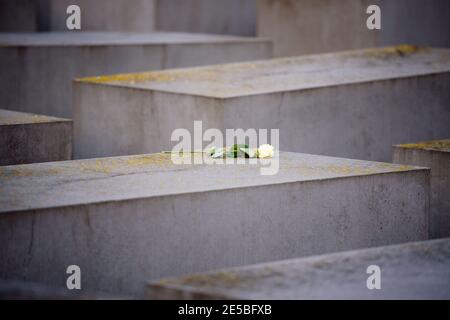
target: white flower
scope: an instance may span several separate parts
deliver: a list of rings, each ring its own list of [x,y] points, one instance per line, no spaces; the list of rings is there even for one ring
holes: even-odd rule
[[[272,145],[268,144],[262,144],[257,150],[257,154],[258,158],[269,158],[273,157],[274,152],[274,148]]]

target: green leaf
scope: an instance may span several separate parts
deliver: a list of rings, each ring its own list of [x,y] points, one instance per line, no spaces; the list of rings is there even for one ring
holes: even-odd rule
[[[246,158],[253,158],[257,157],[257,149],[251,148],[246,144],[235,144],[228,148],[216,148],[214,147],[208,151],[208,154],[213,158],[237,158],[241,157]]]
[[[246,148],[250,147],[246,144],[234,144],[231,148],[231,150],[235,150],[237,151],[242,148]]]
[[[247,158],[254,158],[256,157],[256,153],[255,149],[247,148],[240,148],[241,152],[242,152],[244,157]]]
[[[234,144],[230,149],[229,153],[228,151],[228,156],[234,158],[241,157],[245,156],[245,152],[244,152],[240,149],[248,149],[248,145],[244,144]]]
[[[224,148],[218,148],[220,149],[216,149],[215,148],[214,153],[211,154],[212,159],[213,158],[225,158],[226,149]]]
[[[230,151],[226,153],[226,157],[229,158],[237,158],[237,153],[234,151]]]

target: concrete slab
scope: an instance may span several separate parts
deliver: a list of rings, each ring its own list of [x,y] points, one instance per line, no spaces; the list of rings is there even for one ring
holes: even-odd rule
[[[274,39],[274,56],[291,56],[295,55],[338,51],[392,45],[400,43],[411,43],[423,46],[450,47],[450,38],[448,32],[450,28],[450,3],[446,0],[432,0],[428,1],[418,0],[343,0],[339,1],[331,0],[257,0],[257,35]],[[370,5],[378,5],[381,10],[381,30],[369,30],[365,24],[369,16],[366,11]]]
[[[71,120],[26,113],[16,112],[0,109],[0,166],[53,161],[70,160],[72,152],[72,137],[73,125]]]
[[[147,286],[147,294],[150,299],[218,299],[271,300],[284,299],[288,300],[315,299],[450,299],[450,239],[412,243],[319,256],[268,263],[186,276],[178,278],[170,278],[152,282]],[[381,282],[381,290],[369,290],[366,284],[367,278],[371,275],[366,273],[367,268],[372,265],[380,266]]]
[[[418,240],[428,239],[429,170],[423,168],[292,153],[280,153],[279,161],[279,174],[266,176],[260,174],[261,164],[174,165],[167,154],[156,154],[0,167],[0,278],[18,279],[65,287],[67,266],[75,264],[81,268],[83,289],[138,296],[144,293],[145,281],[152,279],[275,260]]]
[[[432,238],[450,237],[450,139],[440,140],[398,145],[394,146],[393,159],[394,163],[415,165],[427,167],[431,168],[431,190],[430,229],[430,234]]]
[[[66,20],[68,16],[66,13],[67,7],[71,5],[79,5],[82,15],[82,31],[107,31],[130,32],[150,32],[154,29],[155,21],[155,5],[154,0],[134,0],[131,2],[127,0],[38,0],[41,6],[48,6],[45,11],[41,9],[41,17],[47,21],[47,29],[42,31],[67,31]]]
[[[16,107],[16,111],[32,112],[54,116],[71,117],[71,81],[76,77],[93,76],[106,73],[129,72],[201,65],[268,58],[271,57],[271,42],[261,39],[228,36],[156,32],[144,34],[140,33],[56,32],[54,33],[24,34],[0,34],[0,58],[4,66],[0,70],[0,105]]]
[[[205,33],[228,34],[244,36],[255,36],[256,32],[256,0],[229,0],[225,1],[219,0],[157,0],[155,12],[156,29],[168,31],[196,32]]]
[[[280,149],[299,152],[381,161],[392,161],[392,144],[431,139],[450,135],[450,54],[450,50],[422,48],[407,45],[394,47],[288,58],[157,72],[150,72],[80,79],[74,83],[75,157],[80,158],[154,152],[172,149],[171,134],[176,128],[186,128],[192,131],[194,120],[203,120],[203,129],[214,128],[224,130],[228,128],[280,128]]]
[[[129,300],[131,297],[116,296],[98,293],[93,293],[77,290],[71,290],[51,287],[36,283],[21,281],[16,281],[0,280],[0,300],[120,300]]]
[[[37,30],[38,22],[38,17],[37,2],[34,0],[0,0],[0,32],[33,32]]]
[[[149,32],[153,30],[155,21],[154,17],[155,11],[153,0],[133,0],[131,6],[129,0],[16,0],[0,0],[0,32],[24,32],[47,31],[68,31],[66,21],[69,16],[66,12],[67,8],[71,5],[78,5],[81,10],[81,31],[110,31],[133,32]]]

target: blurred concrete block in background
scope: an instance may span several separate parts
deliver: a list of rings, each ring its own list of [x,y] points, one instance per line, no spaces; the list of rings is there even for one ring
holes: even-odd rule
[[[0,0],[0,32],[67,31],[66,21],[69,16],[66,11],[69,5],[78,5],[81,10],[81,31],[149,32],[155,29],[169,31],[224,34],[246,36],[256,36],[256,0],[250,0],[112,0]]]
[[[240,35],[241,36],[254,36],[256,32],[256,0],[250,0],[157,0],[155,9],[156,29],[161,30],[170,31],[210,33]]]
[[[274,56],[292,56],[296,55],[357,49],[377,46],[378,31],[367,30],[366,23],[367,16],[366,11],[367,6],[373,2],[372,0],[295,0],[257,0],[257,34],[266,36],[274,40]]]
[[[429,169],[407,166],[282,152],[279,158],[266,159],[272,166],[276,160],[280,169],[274,176],[261,175],[260,169],[267,163],[175,165],[168,154],[156,154],[1,167],[0,175],[0,278],[24,280],[59,286],[66,284],[66,267],[75,264],[81,267],[83,290],[135,295],[141,295],[148,280],[209,270],[296,257],[427,239],[429,206]]]
[[[450,135],[450,50],[417,48],[413,46],[394,47],[298,57],[166,71],[82,79],[74,83],[74,158],[82,158],[153,152],[172,149],[171,134],[175,129],[185,128],[193,132],[193,120],[202,120],[204,129],[217,128],[223,131],[228,128],[280,129],[280,150],[380,161],[392,161],[392,144],[432,139]]]
[[[250,36],[257,34],[273,38],[275,42],[276,56],[282,56],[326,52],[408,43],[425,46],[446,47],[450,46],[450,38],[447,33],[450,28],[450,4],[447,0],[274,0],[96,0],[0,0],[0,32],[66,31],[67,7],[72,4],[80,5],[82,13],[82,31],[119,31],[148,32],[154,29],[171,31],[227,34]],[[366,21],[369,16],[366,12],[369,5],[377,5],[381,7],[381,30],[367,30]]]
[[[450,139],[440,140],[398,145],[394,146],[393,162],[396,163],[422,166],[431,168],[431,199],[430,222],[430,234],[432,238],[450,237]]]
[[[38,0],[44,2],[50,2],[48,24],[46,31],[62,31],[67,30],[66,23],[67,16],[66,10],[69,5],[78,5],[82,13],[82,31],[108,31],[131,32],[149,32],[153,30],[155,20],[154,0],[60,0]],[[41,9],[41,12],[45,10]]]
[[[147,289],[147,297],[151,299],[223,299],[266,300],[353,299],[450,299],[450,239],[419,242],[311,257],[267,263],[186,276],[178,278],[171,278],[150,282]],[[365,272],[370,265],[380,267],[380,290],[369,290],[366,284],[370,275]]]
[[[380,34],[380,40],[381,45],[389,45],[397,43],[412,43],[423,46],[446,47],[450,47],[450,1],[446,0],[429,0],[425,1],[419,0],[381,0],[380,5],[382,12],[382,30]]]
[[[83,290],[69,290],[65,287],[51,287],[37,283],[14,280],[6,280],[0,279],[0,300],[120,300],[130,299],[129,297],[108,295],[99,293],[90,293]]]
[[[153,30],[154,26],[154,0],[45,0],[0,0],[0,32],[22,32],[45,31],[68,31],[66,21],[69,16],[66,11],[70,5],[78,5],[81,10],[81,31],[111,31],[134,32],[148,32]]]
[[[71,120],[5,110],[0,109],[0,166],[31,163],[67,160],[71,160],[72,148],[72,134],[73,126]]]
[[[450,47],[450,1],[446,0],[340,0],[257,0],[257,35],[274,39],[274,56],[290,56],[303,54],[327,52],[409,43],[423,46]],[[381,30],[369,30],[365,24],[369,16],[366,12],[369,5],[378,5],[381,10]]]
[[[52,33],[18,34],[0,34],[0,59],[2,63],[0,70],[0,104],[21,111],[65,117],[71,117],[71,82],[75,77],[94,76],[104,74],[182,67],[270,58],[272,54],[271,42],[263,39],[231,36],[157,32],[145,34],[141,33],[53,32]]]
[[[32,32],[37,31],[39,22],[38,5],[38,1],[34,0],[0,0],[0,32]]]

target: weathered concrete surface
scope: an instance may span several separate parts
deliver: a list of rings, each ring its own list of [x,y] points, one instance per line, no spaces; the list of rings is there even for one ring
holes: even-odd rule
[[[48,22],[48,28],[44,31],[67,31],[66,22],[67,17],[66,10],[68,6],[74,4],[80,7],[82,14],[82,31],[109,31],[132,32],[149,32],[154,29],[155,19],[155,15],[154,0],[135,0],[131,1],[127,0],[51,0],[47,13],[46,18]],[[49,0],[38,0],[42,3],[49,2]]]
[[[415,165],[427,167],[431,168],[431,186],[430,199],[431,203],[430,214],[430,237],[435,238],[450,237],[450,139],[442,140],[423,142],[411,144],[406,144],[394,146],[393,161],[395,163]]]
[[[342,0],[338,1],[332,0],[278,0],[257,0],[257,34],[264,35],[274,40],[274,53],[276,57],[356,49],[378,46],[378,31],[371,31],[366,28],[366,21],[367,17],[366,10],[367,6],[378,1],[366,0]]]
[[[416,48],[411,45],[386,48],[268,60],[264,61],[155,72],[81,79],[74,83],[74,109],[75,129],[74,158],[145,153],[171,149],[174,145],[170,140],[173,130],[180,128],[192,129],[194,120],[203,120],[203,128],[244,128],[280,128],[280,149],[299,152],[381,161],[392,161],[392,144],[432,139],[450,135],[450,50]]]
[[[304,54],[327,52],[391,45],[402,43],[411,43],[423,46],[450,47],[450,3],[446,0],[338,0],[258,0],[257,34],[274,40],[274,56],[290,56]],[[369,5],[378,5],[381,9],[381,30],[369,30],[365,24],[369,16],[366,12]]]
[[[155,21],[154,17],[155,11],[153,0],[134,0],[130,2],[129,0],[84,0],[0,0],[0,32],[23,32],[46,31],[68,31],[66,21],[69,16],[66,11],[69,5],[78,5],[81,10],[81,31],[111,31],[134,32],[149,32],[153,30]]]
[[[255,36],[256,32],[256,0],[229,0],[225,1],[221,0],[157,0],[155,12],[156,29],[160,30],[173,31],[210,33],[240,35],[243,36]]]
[[[38,13],[37,2],[34,0],[0,0],[0,32],[32,32],[37,30],[38,22]]]
[[[260,175],[260,164],[173,165],[167,154],[159,154],[1,167],[0,175],[0,278],[33,281],[56,286],[65,286],[67,265],[80,265],[84,290],[137,295],[143,294],[146,280],[235,266],[359,248],[428,239],[429,170],[422,168],[282,152],[279,159],[275,158],[267,161],[279,161],[280,169],[277,175],[267,176]]]
[[[289,300],[302,299],[450,299],[450,239],[419,242],[312,257],[268,263],[168,279],[151,282],[148,286],[147,294],[150,299],[247,299],[272,300],[283,299]],[[370,265],[378,265],[381,270],[381,290],[369,290],[366,285],[367,278],[371,275],[365,272]]]
[[[66,11],[68,6],[74,4],[81,8],[81,31],[109,31],[132,32],[149,32],[155,29],[169,31],[208,33],[225,34],[247,36],[256,36],[256,4],[255,0],[150,0],[11,0],[0,0],[0,32],[67,31],[66,21],[68,17]]]
[[[92,33],[88,32],[62,33],[22,34],[0,34],[0,57],[2,64],[0,71],[0,104],[18,108],[15,110],[66,117],[71,117],[71,82],[75,77],[92,76],[108,73],[139,71],[202,65],[226,62],[254,60],[271,57],[271,44],[268,40],[226,36],[158,32],[145,34],[137,33]]]
[[[108,295],[108,294],[86,292],[82,290],[71,290],[46,286],[38,283],[19,281],[0,280],[0,300],[119,300],[127,300],[131,298],[129,297]]]
[[[72,120],[11,111],[0,109],[0,166],[53,161],[70,160],[72,153],[72,143],[73,125]]]

